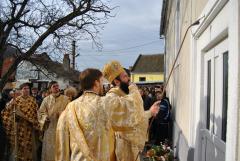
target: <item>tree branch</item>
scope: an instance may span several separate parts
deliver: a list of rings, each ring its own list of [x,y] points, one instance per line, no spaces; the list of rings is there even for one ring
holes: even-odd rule
[[[9,46],[11,46],[17,49],[17,51],[21,54],[23,54],[22,50],[17,46],[13,44],[9,43],[6,44]],[[19,57],[19,55],[20,54],[16,53],[16,56]]]
[[[36,29],[37,29],[48,24],[44,23],[41,23],[37,25],[38,24],[32,24],[34,23],[31,24],[28,22],[20,20],[18,20],[18,23],[22,24],[21,28],[22,27],[26,27],[24,26],[30,27]]]
[[[26,58],[27,57],[34,53],[36,50],[42,43],[46,38],[47,37],[62,26],[66,24],[71,20],[74,18],[87,12],[90,10],[90,6],[88,3],[87,6],[85,9],[86,10],[80,10],[82,9],[78,7],[76,11],[69,14],[62,18],[61,18],[57,21],[51,26],[50,27],[48,30],[43,33],[33,45],[26,53],[27,54],[24,54],[22,59]],[[92,0],[87,0],[90,1]]]
[[[66,0],[68,4],[72,6],[74,12],[75,11],[76,11],[77,8],[76,5],[75,5],[73,0]]]
[[[66,48],[71,40],[79,40],[91,38],[94,44],[100,49],[101,44],[97,42],[99,30],[103,28],[100,26],[106,24],[110,11],[110,9],[99,0],[93,3],[93,0],[67,0],[63,3],[56,1],[52,1],[45,3],[45,0],[32,1],[28,0],[23,0],[19,1],[13,0],[8,0],[11,1],[12,8],[8,6],[4,7],[3,11],[3,19],[0,19],[0,52],[7,48],[7,46],[14,46],[20,53],[6,74],[2,78],[0,82],[0,90],[2,89],[8,78],[14,71],[20,62],[28,58],[39,50],[45,50],[47,46],[49,48],[56,46],[54,50],[62,49],[67,51]],[[102,14],[98,17],[97,13],[104,13]],[[54,42],[45,41],[52,39]],[[0,69],[1,67],[1,61],[0,63]]]
[[[5,38],[1,40],[4,41],[0,43],[2,44],[3,42],[5,45],[6,41],[6,40],[15,24],[22,14],[22,13],[24,10],[29,0],[24,0],[22,3],[22,4],[16,16],[17,17],[11,17],[13,18],[9,21],[8,26],[5,32]]]

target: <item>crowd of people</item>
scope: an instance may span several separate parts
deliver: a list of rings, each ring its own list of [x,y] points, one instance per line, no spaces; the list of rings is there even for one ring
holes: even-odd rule
[[[58,82],[54,81],[49,83],[48,89],[38,92],[38,88],[30,88],[28,83],[21,84],[18,90],[7,91],[2,93],[2,97],[0,101],[1,109],[1,123],[0,130],[1,136],[0,141],[0,160],[11,161],[79,161],[83,160],[104,161],[128,161],[141,160],[138,156],[140,151],[144,148],[145,142],[148,140],[154,144],[158,144],[163,140],[168,138],[169,124],[171,116],[171,106],[168,99],[164,93],[162,86],[155,86],[154,88],[142,87],[138,87],[134,84],[130,83],[130,78],[118,61],[113,61],[105,65],[103,71],[96,69],[88,68],[81,72],[80,77],[80,81],[81,93],[75,87],[69,87],[62,91],[59,88]],[[107,90],[103,88],[103,78],[107,79],[111,84],[111,88]],[[148,130],[150,135],[147,136]]]
[[[148,110],[151,105],[156,101],[157,101],[161,100],[160,105],[160,109],[156,117],[150,119],[149,124],[149,130],[148,141],[153,144],[158,145],[162,142],[163,143],[166,141],[171,142],[172,140],[172,129],[171,110],[172,108],[169,100],[166,96],[166,92],[164,89],[164,85],[162,84],[163,85],[159,85],[145,86],[139,87],[140,93],[142,97],[144,105],[144,110]]]

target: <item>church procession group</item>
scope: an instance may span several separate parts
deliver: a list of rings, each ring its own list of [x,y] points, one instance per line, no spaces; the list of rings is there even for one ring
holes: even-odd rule
[[[54,81],[49,83],[49,88],[50,94],[44,98],[40,105],[38,106],[36,99],[30,95],[29,84],[25,83],[20,86],[21,95],[11,100],[1,112],[1,122],[6,139],[5,144],[4,161],[38,161],[40,157],[42,161],[131,161],[140,160],[139,156],[139,152],[143,150],[145,142],[147,139],[149,120],[152,116],[156,116],[159,110],[159,105],[160,101],[157,101],[150,106],[148,111],[144,111],[142,98],[139,91],[138,87],[130,82],[130,78],[118,61],[111,61],[105,65],[102,71],[97,69],[89,68],[82,71],[79,77],[80,81],[80,85],[83,92],[81,96],[73,100],[66,96],[60,93],[58,82]],[[104,96],[103,94],[103,81],[105,77],[113,86]],[[40,147],[39,140],[41,140],[42,144]]]

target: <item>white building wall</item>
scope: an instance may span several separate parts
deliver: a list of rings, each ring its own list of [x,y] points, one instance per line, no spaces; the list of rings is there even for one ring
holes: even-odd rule
[[[190,113],[191,102],[190,89],[189,85],[190,83],[190,49],[191,49],[189,45],[190,41],[190,34],[188,34],[184,42],[183,47],[180,53],[180,56],[175,66],[167,88],[167,92],[171,102],[173,106],[174,126],[174,135],[173,133],[174,141],[174,146],[176,147],[175,154],[179,160],[191,160],[192,156],[191,150],[189,146],[190,134],[189,136],[191,130],[189,124],[191,114]],[[191,23],[191,0],[184,0],[182,1],[171,1],[172,5],[170,10],[166,36],[166,78],[168,78],[171,69],[175,59],[178,53],[179,46],[183,39],[186,29]]]
[[[180,12],[178,16],[176,16],[176,8],[177,0],[169,2],[171,7],[168,14],[166,38],[166,79],[167,79],[177,52],[179,46],[176,38],[180,37],[180,43],[182,39],[187,27],[198,18],[205,16],[200,25],[192,28],[192,29],[188,34],[181,51],[180,56],[169,83],[167,90],[168,95],[173,105],[173,110],[175,118],[174,123],[174,145],[176,145],[175,154],[180,160],[185,161],[187,160],[202,161],[201,146],[198,141],[201,140],[200,130],[206,126],[205,117],[203,92],[204,73],[203,69],[204,51],[208,50],[218,43],[219,39],[225,39],[230,42],[228,46],[229,56],[229,79],[228,83],[229,87],[228,106],[228,118],[226,152],[226,154],[217,154],[217,157],[224,159],[223,155],[226,155],[226,161],[236,161],[240,159],[236,157],[239,155],[240,135],[239,136],[240,123],[238,115],[239,105],[239,92],[240,76],[239,71],[240,67],[239,48],[239,38],[240,34],[239,23],[239,0],[233,0],[182,0],[180,2]],[[221,113],[221,109],[220,111],[216,111],[216,113]],[[176,18],[181,20],[177,22]],[[221,149],[224,150],[225,146]],[[179,36],[177,32],[180,32]]]
[[[240,51],[240,4],[239,0],[229,0],[229,5],[230,7],[228,20],[229,18],[229,43],[230,41],[229,50],[229,65],[230,63],[229,70],[229,97],[228,108],[229,106],[228,115],[228,126],[227,141],[226,150],[227,148],[226,157],[226,161],[239,161],[240,159],[240,104]]]
[[[216,4],[215,5],[208,3],[205,9],[208,8],[208,10],[203,10],[203,14],[208,15],[202,24],[198,26],[193,29],[194,36],[192,37],[196,40],[193,40],[193,56],[195,60],[193,68],[196,68],[194,76],[192,77],[196,80],[195,87],[195,91],[193,91],[193,95],[195,95],[194,101],[193,103],[192,110],[194,114],[194,119],[191,119],[194,123],[193,127],[195,127],[195,134],[191,136],[195,142],[193,145],[195,144],[195,161],[202,161],[203,157],[202,150],[202,137],[201,129],[205,129],[206,125],[206,113],[205,104],[206,98],[204,95],[204,75],[205,77],[204,70],[204,59],[205,53],[207,53],[211,50],[216,48],[214,47],[219,45],[219,41],[217,38],[220,34],[226,37],[222,39],[227,39],[226,34],[227,36],[227,28],[229,23],[227,17],[229,16],[228,11],[229,7],[226,5],[226,1],[224,2]],[[219,8],[217,12],[210,12],[213,10],[210,6]],[[222,117],[216,113],[222,112],[217,109],[219,111],[215,111],[216,118]],[[196,33],[196,28],[200,32]],[[225,154],[221,154],[223,159]],[[222,8],[224,4],[225,8]],[[216,128],[220,128],[217,125]],[[213,18],[213,20],[209,20]]]
[[[238,122],[237,120],[239,116],[237,114],[237,109],[239,108],[239,104],[237,104],[239,98],[238,91],[238,87],[237,83],[239,80],[239,71],[238,72],[239,66],[239,54],[235,54],[239,52],[239,18],[237,20],[233,13],[239,13],[239,9],[237,9],[235,0],[235,7],[229,7],[231,3],[224,1],[215,1],[214,5],[213,2],[209,2],[202,14],[209,16],[205,18],[205,24],[201,25],[204,27],[208,26],[203,32],[201,36],[195,37],[195,43],[193,46],[196,50],[193,49],[193,54],[198,53],[195,57],[195,62],[193,59],[193,64],[198,64],[192,66],[197,69],[195,76],[193,77],[196,81],[196,88],[195,93],[193,89],[193,95],[196,94],[195,101],[192,108],[194,112],[195,109],[195,114],[192,120],[195,120],[195,125],[194,125],[197,129],[196,134],[192,137],[198,139],[203,139],[199,135],[198,129],[205,127],[205,122],[201,121],[205,119],[202,114],[206,112],[202,109],[204,104],[202,94],[203,96],[203,72],[204,72],[202,68],[203,64],[203,55],[206,50],[210,50],[210,48],[215,48],[214,46],[218,46],[219,41],[228,40],[226,41],[231,43],[224,45],[229,53],[229,80],[228,87],[229,85],[228,98],[228,107],[227,144],[226,142],[227,147],[222,149],[226,150],[226,161],[231,160],[236,161],[236,153],[240,150],[236,145],[236,141],[238,132],[236,126]],[[201,148],[196,145],[195,160],[202,160],[201,155],[202,155],[200,150]],[[217,101],[214,103],[217,104],[222,101],[221,99]],[[213,8],[210,8],[211,3],[213,4]],[[222,117],[216,115],[218,119]],[[218,49],[216,47],[215,52],[220,49]],[[221,90],[220,93],[216,93],[217,95],[221,94]],[[232,42],[236,42],[235,46]],[[232,80],[236,80],[235,84]],[[232,21],[234,16],[235,21]],[[220,112],[215,111],[216,114]],[[217,153],[214,154],[221,156]],[[211,12],[213,13],[208,13],[207,11]],[[220,135],[217,132],[216,135]],[[224,156],[220,158],[223,159]]]

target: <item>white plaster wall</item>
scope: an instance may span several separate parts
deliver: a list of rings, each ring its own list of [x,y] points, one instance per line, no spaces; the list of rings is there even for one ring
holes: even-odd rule
[[[229,98],[228,107],[228,127],[227,131],[226,154],[226,161],[238,161],[240,158],[236,156],[238,156],[240,152],[239,153],[240,138],[237,142],[237,135],[239,139],[239,130],[240,132],[239,125],[239,112],[238,114],[239,106],[239,68],[240,70],[239,63],[239,32],[239,1],[235,0],[232,0],[222,9],[218,16],[214,19],[209,28],[207,28],[201,36],[201,38],[196,38],[195,42],[197,41],[194,52],[197,53],[194,57],[196,60],[196,73],[195,77],[196,81],[196,94],[195,101],[193,107],[195,104],[195,127],[202,126],[206,126],[201,122],[202,118],[201,113],[206,112],[200,107],[203,105],[201,97],[203,89],[202,88],[202,84],[203,80],[202,76],[203,72],[201,68],[203,59],[201,55],[202,55],[201,48],[206,45],[206,43],[210,41],[216,37],[220,33],[221,33],[224,28],[228,28],[229,50],[229,93],[228,100]],[[198,160],[200,154],[195,153],[195,160]],[[212,34],[210,34],[210,30],[212,30]],[[193,137],[197,138],[197,134]]]
[[[189,45],[190,35],[188,34],[184,42],[183,48],[182,48],[179,59],[175,67],[168,86],[167,91],[174,108],[174,113],[175,119],[181,130],[186,140],[189,140],[189,132],[190,126],[189,128],[190,105],[189,101],[191,96],[189,92],[190,90],[189,83],[190,85],[190,76],[189,78],[190,70],[190,62],[189,57],[190,53],[190,49]],[[179,18],[181,19],[177,28],[176,1],[173,1],[172,6],[168,27],[167,33],[166,48],[166,74],[167,78],[171,69],[177,54],[179,45],[175,42],[181,42],[186,29],[191,22],[191,0],[184,0],[180,2],[180,12]],[[180,36],[180,41],[176,41],[176,35],[178,31]],[[175,30],[179,27],[181,30]]]
[[[240,116],[238,112],[240,107],[239,98],[239,92],[240,70],[239,72],[240,64],[240,55],[239,57],[240,51],[240,15],[239,17],[240,11],[239,12],[240,7],[239,0],[229,0],[230,9],[229,12],[229,40],[230,44],[229,49],[229,94],[228,99],[229,97],[228,105],[229,109],[228,110],[228,116],[227,141],[226,150],[227,148],[226,157],[226,161],[239,161],[240,159],[240,148],[238,139],[240,138],[239,134],[240,132],[238,126],[239,126]]]
[[[189,146],[191,146],[198,150],[198,129],[205,126],[205,122],[200,121],[206,118],[202,115],[205,111],[201,108],[203,104],[203,98],[201,97],[203,94],[203,68],[202,70],[203,63],[202,48],[204,48],[208,42],[212,40],[221,33],[224,29],[228,28],[229,34],[229,79],[229,102],[227,143],[226,152],[226,161],[237,161],[237,154],[239,154],[240,134],[238,138],[239,145],[237,142],[237,135],[239,132],[240,127],[237,123],[238,114],[237,109],[239,109],[239,71],[240,67],[239,54],[239,14],[239,0],[229,0],[230,8],[224,7],[218,15],[214,19],[206,30],[202,33],[201,38],[192,36],[198,27],[193,27],[193,30],[189,34],[186,39],[178,62],[168,86],[167,91],[174,108],[174,112],[176,117],[176,121],[182,134],[185,136]],[[198,18],[202,16],[208,12],[211,5],[221,1],[222,0],[197,0],[187,1],[181,0],[181,10],[185,10],[181,14],[180,37],[182,39],[188,25]],[[169,18],[166,37],[166,76],[167,78],[171,68],[177,51],[175,42],[175,16],[174,9],[176,5],[174,0],[172,3],[172,9]],[[196,161],[199,159],[198,152],[194,152]],[[186,4],[190,3],[190,7]],[[233,111],[235,115],[231,115]],[[237,132],[237,124],[239,128]],[[210,33],[211,30],[215,31]]]

